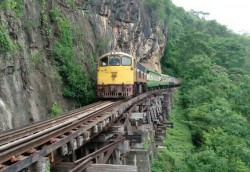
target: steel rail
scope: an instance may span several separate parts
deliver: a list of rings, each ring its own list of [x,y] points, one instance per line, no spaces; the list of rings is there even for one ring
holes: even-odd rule
[[[30,140],[41,136],[47,133],[55,130],[61,127],[68,125],[73,122],[82,118],[89,114],[89,112],[84,112],[77,116],[73,116],[62,122],[58,123],[55,124],[58,124],[51,127],[34,134],[28,136],[18,140],[11,142],[11,143],[0,146],[0,152],[15,146],[20,144],[24,142],[26,142]],[[99,110],[106,107],[107,106],[114,104],[112,103],[108,103],[110,104],[106,104],[106,106],[95,107],[95,110]]]
[[[75,110],[70,111],[67,113],[57,117],[41,121],[32,123],[30,125],[15,129],[7,131],[4,131],[0,133],[0,137],[3,137],[10,134],[14,134],[17,130],[20,131],[21,131],[32,128],[32,127],[46,123],[52,121],[52,122],[56,119],[62,118],[76,112],[78,112],[82,110],[87,109],[91,107],[95,106],[101,103],[102,103],[102,101],[98,101],[98,102],[91,104],[88,105],[78,109],[73,109]]]
[[[70,112],[66,114],[49,120],[36,123],[35,123],[30,126],[29,126],[11,131],[10,132],[0,133],[0,146],[5,145],[3,144],[9,143],[15,140],[17,140],[38,132],[54,126],[61,122],[66,120],[71,117],[80,113],[82,113],[85,111],[89,111],[91,107],[92,108],[93,108],[97,106],[101,106],[101,105],[109,102],[111,101],[108,101],[104,102],[100,102],[94,103],[79,109],[71,111]]]

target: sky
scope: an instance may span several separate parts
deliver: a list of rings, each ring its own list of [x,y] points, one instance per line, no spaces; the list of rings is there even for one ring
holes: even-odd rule
[[[177,6],[183,7],[186,11],[190,11],[192,9],[196,11],[201,11],[210,13],[208,17],[205,18],[209,20],[214,19],[219,23],[223,25],[225,25],[231,30],[232,30],[237,33],[250,33],[250,0],[172,0],[173,3]]]

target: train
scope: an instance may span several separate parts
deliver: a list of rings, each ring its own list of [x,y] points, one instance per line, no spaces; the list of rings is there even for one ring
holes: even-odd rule
[[[135,57],[129,54],[122,52],[110,52],[100,56],[97,60],[98,64],[97,65],[97,98],[129,98],[148,91],[151,90],[170,87],[176,87],[180,85],[180,79],[164,74],[159,73],[151,69],[147,68],[137,61]]]

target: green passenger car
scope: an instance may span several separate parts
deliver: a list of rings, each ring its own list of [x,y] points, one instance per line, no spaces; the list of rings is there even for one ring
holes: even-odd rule
[[[159,74],[159,73],[149,69],[147,69],[147,87],[150,88],[155,87],[159,87],[161,84],[161,74]]]
[[[165,87],[169,86],[170,85],[170,81],[171,77],[169,75],[161,74],[161,81],[160,86]]]

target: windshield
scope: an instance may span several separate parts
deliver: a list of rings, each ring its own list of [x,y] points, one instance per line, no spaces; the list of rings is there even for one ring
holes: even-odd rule
[[[116,56],[110,56],[109,65],[112,66],[119,66],[120,64],[120,58]]]
[[[132,62],[131,58],[124,56],[120,59],[122,59],[122,65],[125,66],[130,66]]]
[[[132,64],[132,59],[130,57],[126,56],[117,56],[111,55],[113,56],[106,56],[100,59],[99,64],[99,66],[121,66],[119,65],[126,66],[131,66]]]

